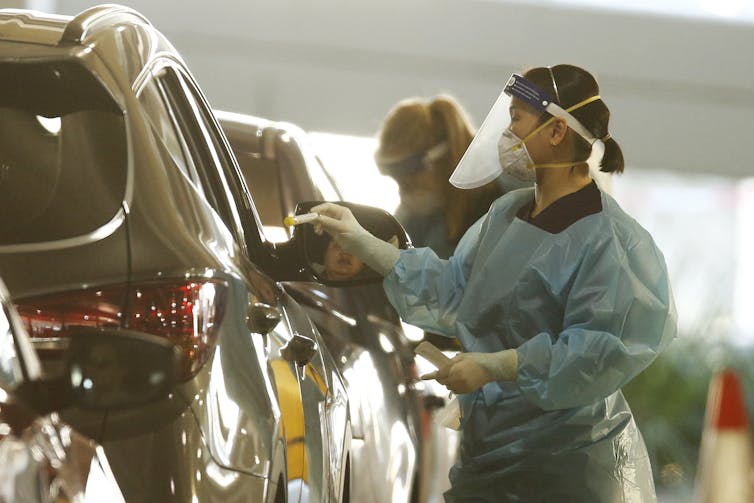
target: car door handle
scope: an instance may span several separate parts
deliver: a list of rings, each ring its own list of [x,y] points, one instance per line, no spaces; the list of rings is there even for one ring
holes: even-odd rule
[[[281,347],[280,352],[284,359],[290,362],[295,362],[298,366],[303,366],[309,363],[316,353],[318,349],[317,343],[311,338],[298,334],[294,334],[292,339],[289,340],[285,345]]]
[[[266,335],[278,325],[282,318],[282,314],[279,308],[260,302],[254,302],[249,305],[247,320],[247,327],[254,332]]]

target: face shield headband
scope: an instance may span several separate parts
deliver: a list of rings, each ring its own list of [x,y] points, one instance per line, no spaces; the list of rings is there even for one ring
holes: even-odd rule
[[[533,83],[519,74],[513,74],[510,78],[504,89],[504,93],[509,96],[518,98],[531,106],[541,112],[546,112],[555,117],[563,119],[567,125],[583,138],[592,146],[598,139],[582,125],[570,112],[600,99],[599,95],[592,96],[566,109],[561,108],[548,94]],[[542,129],[542,128],[551,121],[547,122],[528,135],[527,138]]]
[[[415,154],[396,162],[388,163],[378,163],[378,168],[381,174],[395,178],[409,177],[418,174],[418,173],[431,167],[434,162],[448,153],[449,148],[446,142],[442,142],[430,148],[426,151]]]

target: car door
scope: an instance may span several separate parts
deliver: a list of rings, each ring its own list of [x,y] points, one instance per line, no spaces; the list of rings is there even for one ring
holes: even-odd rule
[[[266,352],[269,366],[274,376],[283,419],[286,424],[286,442],[289,449],[289,479],[287,483],[292,502],[301,493],[301,500],[325,501],[332,487],[339,484],[333,480],[331,469],[342,456],[332,457],[331,433],[333,424],[330,419],[335,417],[341,431],[345,422],[344,414],[337,412],[346,409],[341,403],[346,401],[344,388],[333,392],[331,386],[338,381],[323,358],[323,345],[318,343],[319,336],[310,321],[297,305],[283,292],[274,285],[265,288],[276,290],[266,301],[271,317],[279,317],[279,323],[266,334]],[[152,70],[176,115],[176,125],[183,133],[188,151],[186,155],[196,164],[194,170],[187,169],[189,176],[195,173],[207,199],[234,234],[241,248],[252,259],[263,255],[259,250],[261,243],[255,239],[257,221],[253,207],[236,207],[234,191],[245,189],[235,173],[232,158],[208,108],[190,78],[180,67],[168,63]],[[244,269],[258,289],[263,282],[252,266]],[[310,349],[310,357],[296,361],[299,355],[306,352]],[[299,445],[305,446],[301,454]]]
[[[367,498],[373,501],[409,501],[417,455],[415,432],[419,420],[412,417],[422,409],[412,388],[417,379],[413,368],[413,352],[406,346],[397,315],[390,306],[379,284],[346,288],[326,287],[312,282],[284,282],[285,289],[302,305],[321,333],[351,391],[349,398],[353,444],[352,471],[355,483],[351,486],[351,496],[359,500]],[[293,125],[282,126],[262,120],[235,114],[221,113],[220,117],[230,139],[240,167],[259,209],[266,237],[277,242],[284,241],[289,237],[282,225],[283,216],[292,212],[300,201],[341,199],[337,188],[308,145],[305,134]],[[392,469],[376,470],[374,463]]]

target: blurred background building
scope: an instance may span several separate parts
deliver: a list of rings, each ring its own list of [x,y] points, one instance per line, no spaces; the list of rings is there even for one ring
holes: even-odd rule
[[[294,123],[311,132],[315,147],[349,199],[393,210],[399,201],[394,182],[379,176],[372,160],[376,132],[389,108],[401,98],[449,93],[459,99],[479,125],[511,73],[531,66],[571,63],[586,67],[599,78],[603,96],[612,112],[611,133],[621,144],[627,161],[626,174],[613,179],[612,194],[653,235],[666,255],[678,304],[681,336],[670,351],[625,390],[652,453],[658,490],[666,501],[686,501],[693,482],[709,374],[724,365],[736,366],[742,374],[750,411],[754,409],[754,372],[749,370],[754,338],[754,150],[750,125],[754,112],[754,0],[315,0],[218,0],[211,2],[176,0],[122,0],[145,15],[176,45],[215,108]],[[73,15],[98,2],[89,0],[0,0],[1,7],[22,7]]]

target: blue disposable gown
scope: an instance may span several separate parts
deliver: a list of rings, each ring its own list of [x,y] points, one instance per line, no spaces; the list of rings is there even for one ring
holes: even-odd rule
[[[428,215],[420,215],[413,213],[407,209],[406,205],[401,203],[396,210],[395,216],[407,232],[415,246],[425,247],[429,247],[441,258],[447,258],[451,256],[455,247],[456,243],[448,238],[448,230],[444,211],[435,212]]]
[[[533,189],[520,189],[504,195],[493,204],[489,212],[466,232],[450,260],[442,260],[427,248],[405,250],[383,283],[389,298],[406,322],[458,339],[466,352],[495,352],[515,347],[520,358],[516,382],[489,382],[480,390],[460,396],[463,432],[460,458],[450,473],[452,488],[446,495],[447,501],[534,502],[637,502],[656,501],[647,451],[620,388],[647,367],[676,334],[676,315],[664,259],[648,232],[626,214],[610,196],[601,192],[602,211],[578,220],[560,233],[552,234],[516,217],[518,210],[533,198]]]

